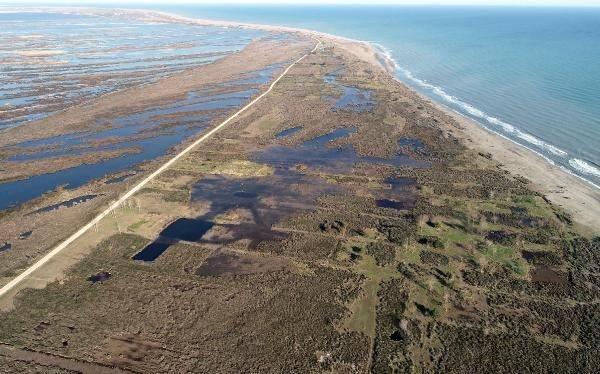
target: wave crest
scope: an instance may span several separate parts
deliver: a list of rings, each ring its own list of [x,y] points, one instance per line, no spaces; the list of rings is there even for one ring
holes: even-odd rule
[[[432,92],[447,102],[457,106],[470,115],[495,126],[500,127],[503,131],[556,156],[565,157],[569,154],[567,152],[534,136],[519,129],[514,126],[488,114],[481,110],[461,100],[454,96],[449,94],[440,87],[431,84],[419,78],[415,77],[413,73],[399,65],[392,56],[390,50],[383,46],[377,43],[372,43],[380,52],[381,55],[388,61],[385,65],[392,65],[410,80],[419,86]]]
[[[600,169],[589,163],[585,161],[578,159],[574,158],[569,160],[569,163],[571,167],[584,174],[591,175],[596,177],[600,177]]]

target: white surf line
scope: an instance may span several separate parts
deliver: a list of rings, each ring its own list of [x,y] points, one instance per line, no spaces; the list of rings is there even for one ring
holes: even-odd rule
[[[321,45],[321,41],[317,39],[317,43],[313,49],[295,61],[284,70],[271,84],[268,89],[234,114],[215,127],[172,158],[143,180],[88,223],[57,246],[42,258],[31,266],[0,289],[0,297],[7,293],[34,272],[58,254],[73,242],[84,234],[111,212],[145,186],[149,182],[155,178],[181,158],[187,154],[200,144],[204,142],[229,123],[272,91],[274,87],[287,73],[294,66],[316,50]]]

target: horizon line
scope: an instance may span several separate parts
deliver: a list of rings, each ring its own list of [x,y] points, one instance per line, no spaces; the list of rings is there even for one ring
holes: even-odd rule
[[[360,6],[371,7],[375,6],[382,7],[452,7],[475,8],[600,8],[600,4],[522,4],[513,4],[509,3],[501,4],[482,4],[460,3],[448,4],[438,3],[420,4],[416,3],[356,2],[347,3],[331,2],[289,2],[285,3],[277,2],[259,1],[252,3],[240,1],[227,1],[223,2],[215,1],[211,1],[199,3],[195,3],[188,1],[143,2],[136,1],[130,2],[121,2],[117,0],[110,0],[103,2],[97,2],[89,4],[78,4],[67,2],[46,3],[33,1],[14,0],[0,2],[0,7],[9,6],[17,7],[21,6],[26,7],[34,6],[45,7],[69,7],[88,8],[108,6],[114,6],[115,8],[133,6],[148,7],[155,6],[236,6],[255,6],[276,7],[299,6],[308,6],[321,7],[325,6],[344,7]]]

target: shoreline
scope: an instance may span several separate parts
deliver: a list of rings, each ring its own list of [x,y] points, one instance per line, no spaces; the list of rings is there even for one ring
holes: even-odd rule
[[[394,63],[373,44],[366,41],[356,40],[313,30],[282,26],[192,18],[160,11],[140,9],[61,7],[41,7],[29,8],[7,7],[2,11],[50,12],[70,14],[122,17],[149,22],[168,22],[207,26],[251,29],[275,32],[299,33],[311,37],[322,38],[349,52],[357,58],[366,62],[388,74],[397,82],[416,95],[456,121],[458,125],[450,128],[453,134],[459,138],[467,147],[490,153],[495,160],[502,164],[502,168],[512,174],[526,177],[534,188],[554,204],[566,210],[577,224],[583,227],[585,232],[594,234],[600,232],[600,223],[597,218],[600,214],[600,192],[593,183],[548,162],[544,156],[488,128],[474,120],[419,92],[396,76]]]

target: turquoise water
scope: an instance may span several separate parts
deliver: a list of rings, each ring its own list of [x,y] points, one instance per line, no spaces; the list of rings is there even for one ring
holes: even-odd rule
[[[368,6],[170,6],[159,9],[190,17],[230,20],[307,28],[375,43],[395,61],[397,77],[420,92],[460,113],[478,121],[482,125],[540,154],[549,161],[595,184],[600,184],[600,8],[412,7]]]

